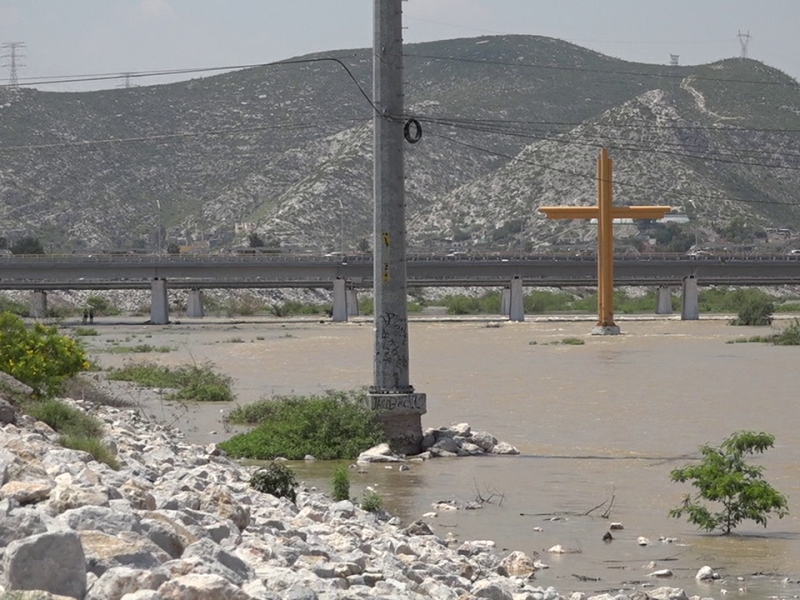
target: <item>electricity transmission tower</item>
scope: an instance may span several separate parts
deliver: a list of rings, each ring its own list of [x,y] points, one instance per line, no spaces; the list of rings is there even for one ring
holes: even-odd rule
[[[748,59],[748,46],[750,42],[751,38],[749,31],[745,33],[739,31],[737,36],[739,40],[741,48],[740,58],[744,59]]]
[[[18,89],[18,81],[17,68],[25,66],[20,61],[26,57],[18,51],[25,48],[25,42],[8,42],[0,45],[3,51],[7,52],[0,57],[7,60],[2,66],[9,68],[9,80],[8,87],[11,89]]]

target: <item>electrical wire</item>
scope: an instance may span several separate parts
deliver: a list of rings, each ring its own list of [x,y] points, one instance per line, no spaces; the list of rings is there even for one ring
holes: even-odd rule
[[[441,56],[427,54],[405,53],[404,57],[419,58],[430,60],[437,60],[510,67],[538,69],[553,71],[565,71],[591,73],[609,75],[616,75],[673,79],[685,79],[686,75],[666,72],[652,73],[640,71],[624,71],[609,69],[602,69],[583,67],[561,66],[519,62],[509,62],[505,61]],[[800,84],[795,80],[785,81],[753,80],[730,78],[719,78],[693,75],[691,76],[696,80],[723,83],[735,83],[759,85],[773,85],[787,87],[800,88]],[[671,67],[671,69],[688,69],[693,67]]]
[[[643,190],[664,195],[691,198],[701,198],[707,200],[719,200],[750,204],[774,205],[796,207],[798,204],[777,201],[745,199],[727,196],[712,196],[708,194],[697,194],[669,189],[657,188],[650,186],[615,180],[613,185]],[[513,156],[476,145],[454,139],[450,137],[434,133],[428,135],[468,148],[507,159],[514,162],[535,166],[542,169],[561,173],[574,177],[596,181],[596,177],[585,173],[580,173],[527,160],[518,156]]]
[[[434,123],[460,129],[486,133],[494,133],[543,141],[572,145],[595,147],[607,147],[614,149],[660,154],[728,164],[790,170],[800,170],[800,166],[795,166],[728,159],[719,156],[703,155],[655,148],[641,144],[637,145],[636,141],[625,140],[628,144],[621,144],[613,145],[613,141],[621,138],[614,138],[598,135],[588,137],[598,140],[592,143],[567,138],[552,136],[539,136],[528,133],[503,131],[468,126],[463,124],[458,125],[439,120],[431,119],[428,123]],[[784,155],[800,159],[800,154],[794,153],[787,153]],[[762,151],[767,155],[784,154],[772,152]],[[612,140],[612,144],[607,143]]]
[[[234,135],[284,129],[306,129],[339,122],[345,123],[352,122],[364,122],[362,117],[338,119],[327,119],[323,121],[290,123],[267,126],[258,126],[245,128],[210,130],[195,132],[189,132],[169,134],[157,134],[142,136],[136,136],[124,138],[112,138],[50,143],[0,147],[0,153],[61,148],[69,148],[115,144],[151,142],[178,140],[208,136],[229,135]]]

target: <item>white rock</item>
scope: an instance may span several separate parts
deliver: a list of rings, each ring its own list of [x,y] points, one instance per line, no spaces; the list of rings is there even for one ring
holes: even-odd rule
[[[567,553],[566,549],[564,549],[562,545],[558,544],[557,544],[548,549],[547,552],[557,554],[563,554]]]
[[[646,546],[650,544],[650,540],[647,538],[643,536],[639,536],[637,539],[637,544],[640,546]]]
[[[648,577],[662,578],[673,577],[673,572],[669,569],[662,569],[655,571],[648,574]]]
[[[614,522],[610,523],[609,528],[611,530],[623,530],[624,528],[623,524],[619,522]]]
[[[719,579],[720,577],[718,573],[715,573],[711,567],[706,565],[700,568],[694,578],[699,581],[706,581]]]

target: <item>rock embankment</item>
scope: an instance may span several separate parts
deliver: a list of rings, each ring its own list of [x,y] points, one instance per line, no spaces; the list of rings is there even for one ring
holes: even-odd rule
[[[249,488],[250,470],[225,457],[214,445],[204,447],[182,443],[180,433],[141,419],[137,412],[66,400],[102,420],[107,430],[105,441],[117,455],[119,471],[93,460],[89,454],[59,447],[57,432],[28,416],[18,415],[0,428],[0,581],[5,591],[42,590],[38,598],[66,597],[81,600],[296,600],[423,599],[554,600],[564,598],[555,589],[539,586],[534,577],[535,563],[521,552],[499,557],[486,545],[467,543],[453,550],[421,521],[404,528],[388,515],[368,513],[346,501],[333,503],[326,495],[306,489],[299,491],[296,504]],[[685,598],[680,590],[650,590],[652,598]]]

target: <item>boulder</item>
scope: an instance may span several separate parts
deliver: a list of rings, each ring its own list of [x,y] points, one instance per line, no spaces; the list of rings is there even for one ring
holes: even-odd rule
[[[156,510],[156,502],[155,498],[151,492],[153,486],[138,479],[129,479],[123,485],[118,488],[123,498],[127,499],[133,508],[139,510]]]
[[[197,558],[204,563],[213,567],[215,563],[219,565],[224,569],[215,568],[210,572],[224,577],[236,585],[240,585],[254,578],[255,574],[252,568],[240,558],[228,552],[209,539],[202,539],[187,547],[181,558],[184,559]]]
[[[473,585],[470,591],[475,598],[490,600],[513,600],[513,595],[511,589],[497,581],[491,580],[480,580]]]
[[[720,578],[719,574],[714,572],[710,566],[702,566],[699,570],[695,576],[696,581],[705,581],[716,580]]]
[[[151,541],[135,533],[123,533],[116,536],[96,531],[79,531],[78,533],[85,552],[88,570],[100,577],[109,569],[122,566],[144,570],[156,568],[170,559],[164,551]]]
[[[211,574],[190,574],[166,582],[158,588],[158,594],[164,600],[252,600],[251,596],[220,576]]]
[[[649,595],[652,600],[689,600],[683,589],[667,587],[663,587],[657,588],[649,592]]]
[[[404,534],[410,536],[417,536],[434,535],[433,531],[428,524],[423,521],[419,520],[412,523],[405,529],[403,531]]]
[[[69,528],[77,531],[90,530],[99,531],[111,535],[115,535],[126,532],[141,532],[140,519],[135,513],[116,510],[110,507],[88,505],[68,510],[59,516],[59,520]]]
[[[519,450],[514,446],[509,443],[505,442],[500,442],[495,445],[491,451],[492,454],[505,455],[516,455],[520,454]]]
[[[19,381],[12,376],[0,370],[0,397],[13,400],[17,397],[22,396],[31,396],[33,393],[33,389],[29,386]]]
[[[108,493],[96,488],[83,488],[70,485],[63,486],[58,485],[50,491],[48,504],[53,514],[60,514],[66,511],[84,506],[108,506],[109,502]]]
[[[240,531],[244,531],[250,523],[250,510],[236,501],[229,491],[222,486],[217,485],[209,488],[201,497],[200,510],[214,514],[224,519],[228,519],[232,521]]]
[[[17,422],[16,411],[13,405],[4,399],[0,398],[0,425],[14,424]]]
[[[536,569],[533,559],[526,554],[520,551],[515,551],[502,559],[499,566],[503,567],[510,576],[525,577],[530,577],[535,573]]]
[[[494,436],[487,432],[483,431],[473,431],[468,439],[469,442],[476,445],[486,452],[491,453],[498,441]]]
[[[87,583],[85,558],[80,538],[73,532],[55,532],[39,534],[11,542],[5,551],[3,561],[3,584],[8,591],[23,590],[39,590],[80,599],[84,598]]]
[[[367,450],[361,453],[357,459],[357,463],[388,462],[403,462],[404,460],[392,452],[391,449],[387,443],[382,443]]]
[[[124,595],[142,590],[155,590],[168,580],[168,574],[163,570],[156,569],[152,571],[138,570],[125,567],[116,567],[108,570],[94,583],[84,600],[120,600]]]
[[[48,498],[53,486],[49,481],[10,481],[0,488],[0,499],[5,498],[13,499],[21,505],[38,503]]]

